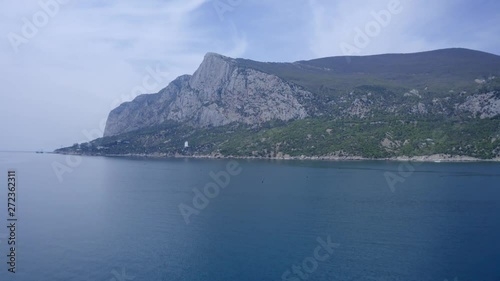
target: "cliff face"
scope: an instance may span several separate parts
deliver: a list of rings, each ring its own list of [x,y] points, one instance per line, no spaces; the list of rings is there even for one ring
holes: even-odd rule
[[[305,118],[313,114],[316,110],[311,101],[313,96],[310,92],[303,90],[298,86],[287,82],[277,76],[241,66],[233,59],[216,54],[208,53],[197,71],[191,76],[187,75],[179,77],[167,87],[157,94],[139,96],[134,101],[122,104],[110,113],[106,126],[105,136],[112,136],[159,124],[168,121],[177,121],[196,127],[221,126],[235,122],[252,125],[274,120],[286,121]]]

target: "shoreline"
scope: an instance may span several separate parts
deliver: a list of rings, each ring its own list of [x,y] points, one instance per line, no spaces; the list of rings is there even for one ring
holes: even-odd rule
[[[84,154],[74,153],[52,152],[46,152],[52,154],[88,156],[115,157],[123,157],[159,159],[235,159],[258,160],[281,160],[288,161],[292,160],[313,161],[348,161],[352,162],[361,161],[382,161],[405,162],[443,163],[464,163],[487,162],[500,162],[500,158],[487,159],[483,159],[467,156],[454,156],[441,154],[420,156],[414,156],[410,157],[406,156],[402,156],[385,158],[369,158],[358,156],[293,156],[271,157],[243,156],[225,156],[220,154],[200,155],[185,155],[179,154],[173,155],[169,155],[157,153],[149,154],[136,154],[132,153],[126,154]]]

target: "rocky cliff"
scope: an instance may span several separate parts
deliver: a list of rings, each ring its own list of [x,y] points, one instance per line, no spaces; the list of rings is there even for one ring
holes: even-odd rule
[[[279,120],[286,121],[305,118],[314,114],[316,110],[311,101],[313,94],[274,75],[267,74],[256,70],[240,66],[236,60],[213,53],[208,53],[197,71],[191,76],[187,75],[179,77],[167,87],[157,94],[140,96],[131,102],[122,104],[110,113],[105,130],[105,136],[117,135],[143,128],[160,124],[166,121],[177,121],[197,127],[220,126],[232,123],[259,124],[272,120]]]

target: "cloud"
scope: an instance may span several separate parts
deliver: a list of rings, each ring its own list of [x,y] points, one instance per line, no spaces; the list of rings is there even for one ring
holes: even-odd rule
[[[387,11],[392,4],[398,3],[402,9],[401,13],[392,14],[389,24],[382,26],[376,36],[369,36],[369,43],[357,50],[356,55],[363,55],[396,52],[412,52],[451,47],[463,47],[483,49],[490,47],[491,39],[486,39],[488,35],[494,35],[498,30],[498,24],[482,25],[482,30],[478,30],[480,23],[467,20],[470,15],[461,13],[464,9],[470,9],[471,4],[465,1],[395,0],[382,0],[364,1],[360,0],[344,1],[334,1],[308,0],[311,17],[309,24],[312,30],[309,40],[309,47],[315,56],[321,57],[345,54],[341,47],[343,43],[353,45],[359,30],[365,31],[372,21],[376,21],[374,15],[383,10]],[[457,29],[465,23],[471,29],[469,34],[464,34],[462,30]],[[482,41],[474,39],[482,36]]]
[[[222,24],[218,19],[207,21],[206,14],[217,16],[210,2],[206,0],[142,1],[128,0],[96,1],[69,1],[67,5],[60,5],[58,12],[27,42],[19,46],[19,51],[15,53],[7,37],[11,33],[22,35],[23,17],[31,21],[37,12],[43,11],[38,2],[4,1],[7,7],[0,12],[0,34],[6,35],[0,44],[0,60],[3,66],[0,81],[4,89],[0,104],[0,122],[4,129],[16,132],[14,137],[0,141],[0,149],[52,149],[79,141],[83,138],[82,131],[98,128],[100,121],[108,115],[114,100],[130,95],[131,90],[142,84],[147,67],[159,67],[170,76],[152,92],[156,92],[180,75],[193,73],[208,50],[242,57],[247,47],[245,34],[227,23]],[[229,38],[214,40],[218,33],[229,29]],[[15,108],[8,104],[16,104]]]

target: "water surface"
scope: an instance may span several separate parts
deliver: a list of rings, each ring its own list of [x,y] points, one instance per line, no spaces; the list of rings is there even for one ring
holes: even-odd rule
[[[230,183],[186,224],[179,210],[180,203],[192,206],[193,189],[203,190],[206,185],[214,182],[209,173],[226,171],[229,160],[168,159],[164,160],[84,157],[79,165],[67,166],[67,157],[60,155],[16,153],[0,153],[0,231],[0,280],[37,280],[58,281],[81,280],[197,280],[282,280],[283,273],[312,256],[320,238],[326,240],[328,236],[339,246],[307,276],[309,280],[403,280],[407,281],[480,280],[500,280],[500,165],[493,163],[428,163],[419,165],[391,190],[385,176],[388,172],[398,176],[399,162],[237,161],[242,173],[230,177]],[[7,171],[11,167],[16,169],[18,178],[17,274],[7,273],[6,215]],[[60,181],[54,171],[54,163],[61,163],[69,168]],[[289,280],[302,280],[296,275],[289,275]]]

